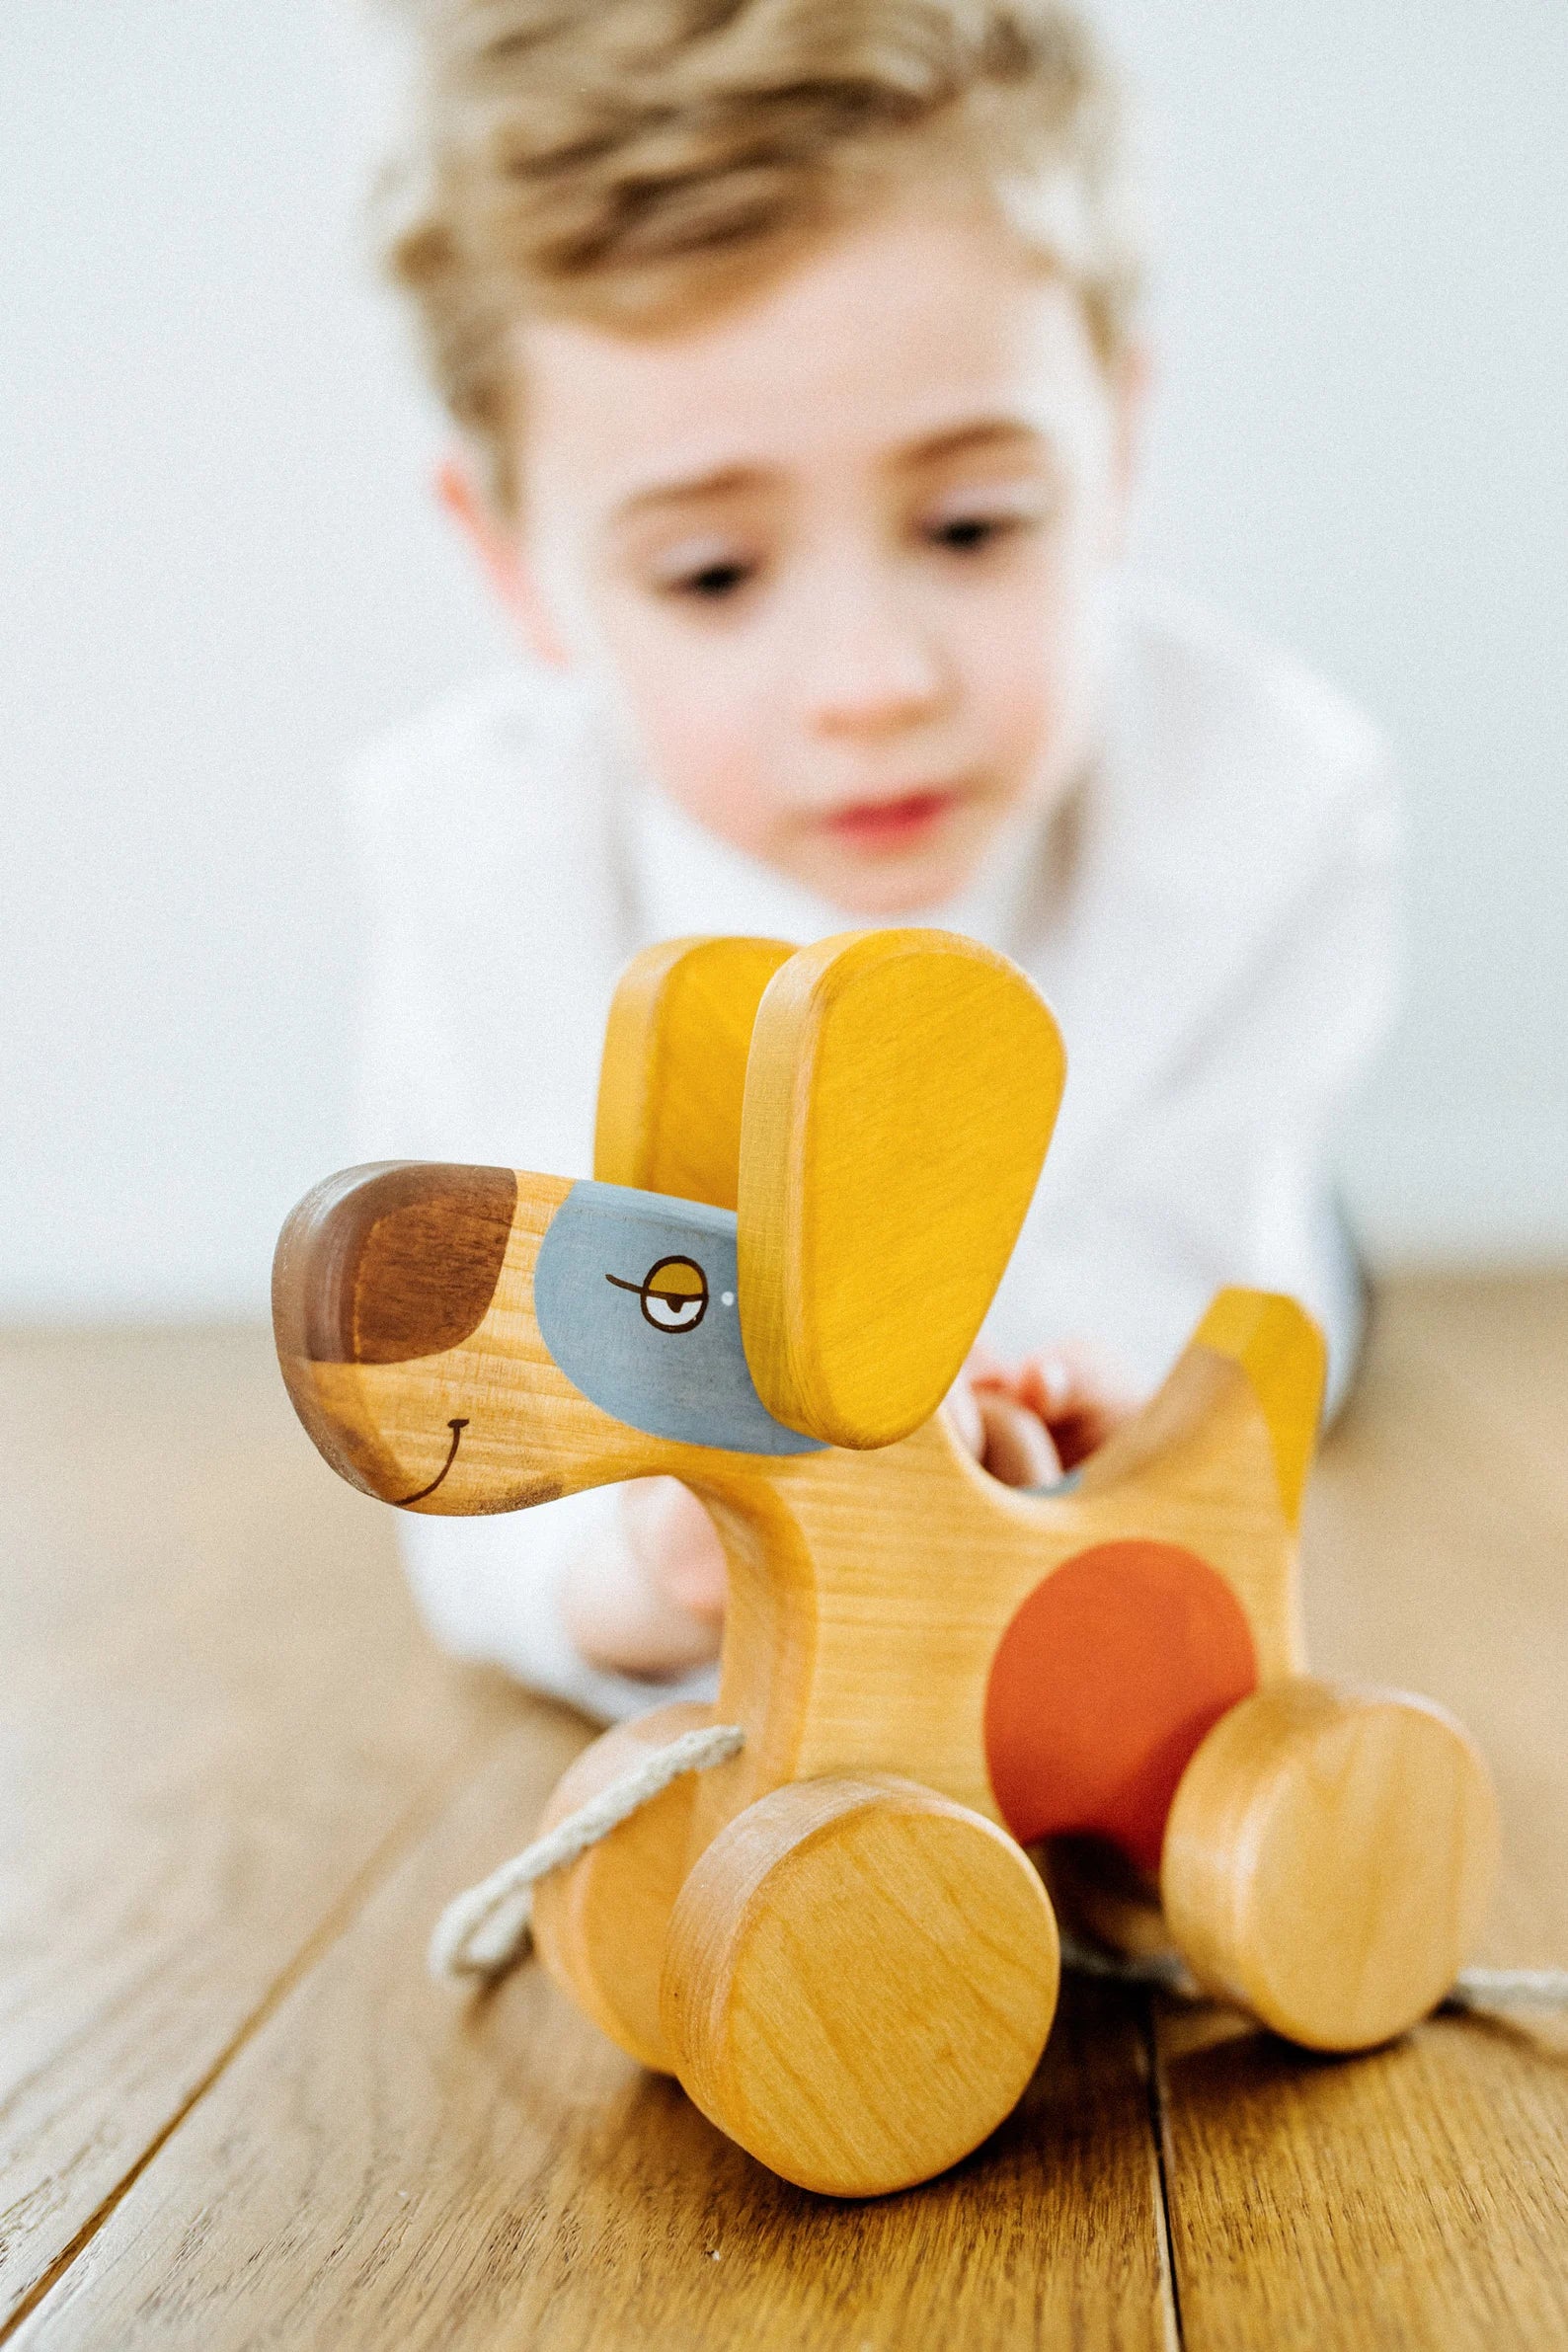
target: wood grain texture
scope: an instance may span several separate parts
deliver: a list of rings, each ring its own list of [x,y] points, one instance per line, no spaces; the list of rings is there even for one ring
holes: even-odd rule
[[[1166,2007],[1158,2017],[1159,2090],[1184,2342],[1204,2352],[1316,2352],[1323,2344],[1445,2348],[1445,2352],[1554,2352],[1568,2334],[1568,2027],[1547,2015],[1432,2019],[1389,2047],[1352,2060],[1315,2060],[1256,2032],[1233,2012]],[[1429,1280],[1390,1287],[1378,1304],[1368,1372],[1312,1482],[1305,1519],[1305,1587],[1314,1658],[1337,1676],[1414,1680],[1467,1720],[1494,1772],[1502,1817],[1503,1879],[1479,1955],[1496,1964],[1568,1966],[1568,1583],[1563,1574],[1567,1529],[1552,1451],[1533,1443],[1568,1392],[1568,1281],[1545,1286]]]
[[[328,1450],[372,1465],[379,1492],[435,1514],[506,1510],[630,1476],[666,1473],[681,1479],[709,1506],[728,1550],[732,1583],[719,1709],[747,1732],[745,1755],[705,1777],[696,1810],[696,1849],[744,1805],[785,1780],[854,1769],[894,1770],[997,1819],[985,1751],[985,1697],[992,1663],[1008,1620],[1039,1582],[1073,1554],[1131,1537],[1191,1549],[1235,1593],[1263,1679],[1299,1666],[1294,1522],[1282,1494],[1275,1445],[1275,1385],[1260,1395],[1242,1348],[1194,1343],[1150,1405],[1101,1451],[1071,1494],[1028,1496],[1003,1488],[977,1465],[940,1413],[902,1443],[868,1453],[836,1449],[771,1458],[645,1435],[592,1404],[550,1358],[533,1309],[533,1272],[542,1240],[572,1188],[565,1180],[518,1174],[514,1225],[489,1310],[478,1329],[447,1353],[406,1363],[294,1363],[290,1382],[311,1388],[310,1428],[325,1420],[340,1434]],[[1314,1395],[1321,1356],[1300,1317],[1295,1381]],[[463,1420],[462,1449],[450,1459],[449,1427]]]
[[[1155,1399],[1099,1452],[1072,1492],[1030,1496],[1004,1489],[975,1462],[940,1412],[898,1445],[765,1456],[652,1435],[589,1400],[558,1360],[590,1302],[634,1286],[595,1256],[597,1226],[585,1226],[571,1289],[550,1311],[570,1317],[551,1353],[534,1280],[573,1197],[563,1180],[518,1174],[512,1229],[483,1321],[450,1349],[411,1361],[287,1360],[289,1386],[323,1451],[406,1506],[454,1513],[514,1508],[629,1475],[680,1477],[710,1508],[731,1570],[719,1712],[745,1732],[745,1750],[690,1798],[689,1864],[747,1807],[786,1783],[867,1771],[900,1774],[1029,1837],[1098,1832],[1150,1870],[1179,1774],[1219,1711],[1242,1692],[1297,1664],[1294,1572],[1295,1516],[1321,1382],[1322,1347],[1306,1318],[1288,1301],[1226,1292]],[[588,1893],[608,1868],[588,1858],[547,1904],[547,1947],[564,1983],[581,1982],[588,2010],[632,2054],[662,2065],[645,1969],[632,1969],[618,1998],[613,1965],[555,1927],[593,1909]],[[758,2075],[743,2101],[715,2090],[695,2054],[689,2086],[711,2113],[744,2116],[745,2146],[778,2152],[790,2178],[838,2187],[902,2177],[891,2149],[856,2150],[837,2174],[796,2129],[802,2102],[775,2069],[782,2112],[767,2124]],[[1122,1703],[1088,1711],[1069,1755],[1013,1740],[999,1780],[991,1746],[1029,1713],[1031,1681],[1045,1693],[1075,1681]],[[665,1828],[689,1802],[682,1796],[646,1836],[652,1878],[627,1909],[650,1934],[668,1913],[676,1873]],[[1236,1672],[1215,1687],[1202,1632],[1175,1639],[1201,1589],[1234,1620]],[[1057,1575],[1089,1581],[1086,1605],[1034,1639],[1014,1640],[1035,1595]],[[1141,1563],[1137,1593],[1123,1611],[1094,1605],[1099,1586],[1126,1562]],[[908,2034],[924,2030],[922,1984],[912,1944],[903,2011]],[[341,1256],[326,1225],[323,1269],[335,1282]],[[772,980],[757,1022],[798,964],[796,957]],[[887,1987],[898,2000],[900,1958],[889,1949]],[[970,2105],[977,2134],[991,2120],[980,2095]],[[639,1348],[680,1346],[686,1334],[642,1339]],[[995,1676],[1004,1665],[1011,1701],[997,1707]],[[843,2104],[851,2078],[841,2068],[831,2101]],[[924,945],[907,959],[917,973],[933,958]],[[668,1970],[659,2003],[668,2037]],[[1182,1914],[1201,1929],[1201,1902]]]
[[[684,1773],[582,1855],[572,1867],[551,1873],[535,1885],[532,1910],[533,1938],[540,1960],[557,1983],[616,2045],[644,2066],[667,2073],[675,2071],[659,2015],[666,1929],[685,1873],[696,1782]],[[540,1836],[659,1749],[713,1720],[712,1706],[678,1701],[614,1727],[585,1749],[558,1782],[537,1825]]]
[[[1215,1724],[1185,1770],[1172,1807],[1160,1864],[1160,1894],[1173,1940],[1201,1983],[1304,2047],[1328,2052],[1366,2049],[1405,2030],[1438,2005],[1472,1949],[1495,1883],[1498,1835],[1495,1801],[1482,1757],[1454,1719],[1429,1703],[1383,1692],[1359,1692],[1301,1677],[1282,1681],[1245,1698]]]
[[[328,1181],[284,1227],[277,1341],[290,1393],[321,1450],[358,1484],[403,1507],[457,1513],[515,1509],[633,1475],[682,1478],[711,1510],[731,1572],[719,1709],[745,1733],[744,1753],[606,1862],[585,1860],[546,1903],[546,1949],[560,1977],[628,2052],[674,2070],[703,2108],[797,2182],[846,2193],[907,2184],[916,2145],[950,2162],[995,2120],[984,2070],[949,2063],[954,2109],[900,2107],[885,2079],[881,2043],[935,2033],[927,1939],[883,1936],[875,2033],[831,2025],[831,1987],[866,1975],[834,1941],[857,1866],[832,1858],[878,1830],[858,1813],[771,1855],[768,1893],[715,1878],[711,1913],[671,1932],[654,2023],[648,1968],[619,1971],[612,1921],[578,1935],[624,1862],[628,1916],[646,1938],[682,1917],[673,1832],[689,1809],[688,1868],[745,1848],[745,1820],[789,1816],[785,1784],[892,1773],[1025,1840],[1098,1837],[1152,1881],[1179,1789],[1188,1797],[1167,1860],[1165,1925],[1197,1976],[1313,2048],[1362,2047],[1409,2024],[1452,1980],[1484,1901],[1493,1831],[1484,1766],[1453,1724],[1422,1707],[1270,1690],[1301,1666],[1294,1585],[1294,1534],[1318,1428],[1325,1351],[1307,1315],[1286,1297],[1222,1291],[1160,1393],[1097,1451],[1070,1492],[1010,1495],[968,1458],[939,1407],[973,1344],[1035,1189],[1065,1077],[1057,1022],[1027,977],[972,940],[915,928],[849,934],[792,954],[759,940],[679,941],[637,959],[617,993],[600,1088],[596,1183],[580,1191],[548,1176],[401,1166]],[[1006,1978],[1017,1925],[980,1835],[971,1903],[929,1875],[924,1899],[975,1928],[965,1991],[983,2005],[986,1937]],[[483,1223],[484,1299],[465,1238],[445,1314],[434,1235],[443,1214],[463,1236],[510,1186],[510,1229]],[[819,1979],[790,1904],[815,1871],[810,1909],[833,1957]],[[786,2009],[794,1986],[799,2067],[755,2020]],[[917,1913],[885,1855],[889,1919]],[[790,1966],[764,1963],[774,1900]],[[707,1195],[705,1217],[688,1202],[644,1188],[678,1183]],[[722,1211],[739,1151],[738,1216]]]
[[[352,1901],[353,1894],[485,1736],[488,1706],[438,1664],[416,1624],[391,1554],[386,1518],[330,1476],[303,1446],[261,1334],[15,1342],[0,1352],[0,1833],[5,1987],[0,2045],[0,2315],[19,2307],[133,2171]]]
[[[757,1006],[772,976],[794,951],[788,944],[764,939],[685,937],[649,947],[633,960],[618,982],[608,1021],[597,1101],[593,1175],[603,1181],[735,1209],[738,1197],[741,1134],[746,1063]]]
[[[818,1779],[777,1789],[738,1816],[704,1851],[677,1894],[665,1954],[660,2009],[675,2072],[695,2103],[752,2155],[795,2184],[838,2196],[881,2195],[927,2179],[968,2156],[1011,2111],[1036,2069],[1056,2010],[1059,1957],[1054,1917],[1040,1880],[1020,1848],[991,1823],[913,1782],[873,1775]]]
[[[1304,1588],[1314,1668],[1329,1678],[1412,1684],[1460,1717],[1482,1748],[1497,1787],[1502,1824],[1503,1877],[1478,1957],[1497,1963],[1568,1965],[1568,1805],[1564,1692],[1568,1686],[1568,1515],[1555,1449],[1521,1422],[1515,1401],[1552,1396],[1551,1334],[1555,1332],[1560,1426],[1568,1436],[1568,1278],[1548,1289],[1477,1280],[1466,1289],[1415,1279],[1390,1290],[1375,1311],[1368,1372],[1311,1486],[1303,1529]],[[1527,1383],[1511,1368],[1504,1335],[1517,1312],[1523,1363],[1540,1363],[1544,1378]],[[1441,1348],[1434,1345],[1433,1294],[1452,1302]],[[1453,1379],[1455,1358],[1475,1367],[1473,1391]]]
[[[253,2352],[270,2345],[349,2352],[961,2352],[1001,2343],[1024,2352],[1168,2352],[1173,2340],[1140,2045],[1124,1996],[1077,1988],[1022,2106],[984,2149],[950,2176],[906,2195],[848,2207],[780,2182],[713,2128],[668,2080],[645,2074],[595,2033],[534,1966],[466,2006],[425,1979],[419,1956],[431,1917],[456,1886],[484,1871],[531,1823],[560,1760],[551,1713],[541,1707],[516,1729],[169,2141],[66,2278],[16,2338],[30,2352]]]
[[[440,1904],[525,1841],[548,1785],[585,1732],[549,1706],[494,1706],[483,1686],[457,1687],[414,1635],[386,1564],[383,1520],[317,1465],[279,1402],[264,1334],[12,1344],[0,1359],[7,1829],[24,1904],[7,1936],[6,2056],[38,2065],[33,2089],[12,2070],[7,2222],[16,2276],[44,2242],[83,2241],[22,2336],[54,2352],[582,2348],[582,2352],[814,2352],[1173,2344],[1146,2085],[1127,2001],[1068,1978],[1043,2069],[1020,2110],[976,2158],[929,2187],[866,2207],[830,2205],[770,2178],[663,2084],[615,2054],[534,1969],[467,2008],[427,1985],[421,1953]],[[1162,2011],[1158,2093],[1185,2341],[1196,2348],[1554,2352],[1568,2336],[1568,2033],[1548,2020],[1440,2017],[1389,2048],[1349,2062],[1296,2055],[1229,2010]],[[1504,1876],[1482,1957],[1568,1966],[1568,1598],[1560,1439],[1568,1393],[1568,1281],[1398,1283],[1380,1299],[1370,1377],[1328,1446],[1306,1506],[1307,1609],[1314,1660],[1335,1677],[1413,1680],[1469,1720],[1495,1767],[1504,1823]],[[454,1726],[485,1739],[459,1793],[418,1838],[342,1836],[372,1795],[447,1774]],[[37,1432],[72,1424],[82,1452],[69,1482]],[[95,2184],[131,2182],[107,2216]]]
[[[1196,1341],[1241,1368],[1268,1426],[1283,1512],[1292,1527],[1298,1521],[1306,1480],[1317,1447],[1327,1365],[1326,1347],[1321,1333],[1294,1299],[1283,1295],[1231,1288],[1215,1296],[1195,1335]]]
[[[412,1502],[417,1491],[399,1486],[374,1427],[331,1409],[333,1366],[341,1382],[359,1365],[393,1365],[452,1352],[479,1327],[489,1310],[516,1217],[516,1182],[510,1170],[420,1162],[366,1164],[341,1172],[313,1188],[286,1218],[274,1256],[272,1304],[279,1367],[294,1408],[324,1457],[352,1485],[383,1499]],[[420,1493],[433,1490],[454,1457],[467,1418],[453,1417],[442,1435],[451,1450],[431,1479],[420,1471]]]
[[[1160,2099],[1166,2123],[1166,2169],[1184,2343],[1192,2352],[1320,2352],[1324,2345],[1474,2352],[1554,2352],[1568,2337],[1568,2039],[1560,2023],[1438,2016],[1398,2042],[1355,2060],[1314,2060],[1247,2027],[1235,2012],[1169,2010],[1159,2022]]]
[[[828,940],[794,955],[771,981],[758,1011],[745,1084],[740,1186],[741,1307],[747,1360],[764,1404],[787,1425],[843,1447],[879,1447],[909,1433],[932,1414],[964,1365],[1015,1241],[1045,1157],[1065,1078],[1065,1058],[1055,1019],[1032,983],[1003,958],[962,937],[929,930],[879,930]]]
[[[274,1258],[272,1308],[281,1356],[345,1363],[394,1363],[452,1349],[478,1326],[489,1306],[507,1248],[515,1207],[515,1181],[508,1169],[394,1161],[350,1169],[314,1189],[285,1221]]]

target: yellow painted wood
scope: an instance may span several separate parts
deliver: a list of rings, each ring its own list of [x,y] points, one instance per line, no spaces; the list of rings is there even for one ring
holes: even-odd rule
[[[1283,1295],[1229,1288],[1215,1297],[1195,1334],[1197,1342],[1240,1365],[1265,1415],[1276,1461],[1282,1506],[1291,1524],[1295,1524],[1318,1437],[1327,1366],[1326,1349],[1320,1331],[1296,1301]]]
[[[733,1209],[737,1206],[742,1115],[747,1057],[757,1005],[772,976],[795,951],[787,944],[763,938],[686,937],[649,947],[631,962],[618,984],[609,1016],[599,1085],[594,1151],[596,1179]]]
[[[1056,1565],[1093,1544],[1138,1535],[1197,1549],[1237,1594],[1265,1677],[1297,1665],[1294,1589],[1294,1531],[1283,1508],[1270,1416],[1242,1362],[1195,1343],[1154,1400],[1071,1494],[1027,1496],[1002,1487],[978,1466],[941,1413],[897,1445],[865,1453],[839,1449],[770,1459],[643,1437],[588,1402],[545,1353],[530,1306],[533,1257],[566,1186],[519,1175],[515,1221],[489,1312],[457,1349],[397,1364],[295,1366],[295,1390],[312,1381],[322,1419],[348,1418],[345,1453],[380,1464],[384,1492],[395,1494],[438,1468],[438,1436],[454,1413],[470,1416],[473,1437],[425,1508],[491,1509],[635,1474],[680,1476],[708,1506],[727,1548],[731,1585],[718,1714],[746,1731],[742,1755],[702,1776],[689,1800],[691,1861],[745,1807],[785,1782],[873,1771],[904,1775],[994,1821],[997,1812],[985,1762],[984,1697],[998,1640],[1018,1605]],[[587,2006],[626,2048],[663,2063],[648,2029],[647,1977],[640,1977],[641,2023],[616,2007],[587,1969]],[[555,1900],[569,1911],[597,1866],[590,1857],[564,1874]],[[668,1901],[668,1871],[663,1857],[649,1882],[653,1912]]]
[[[967,2155],[1010,2113],[1035,2071],[1055,2013],[1059,1963],[1056,1925],[1042,1884],[1018,1846],[992,1824],[910,1781],[871,1776],[819,1779],[777,1790],[741,1814],[705,1851],[678,1894],[666,1946],[662,2002],[665,2031],[681,2079],[700,2108],[772,2170],[804,2187],[838,2196],[878,2195],[927,2179]]]
[[[429,1472],[438,1448],[422,1452],[455,1408],[471,1408],[480,1443],[464,1452],[435,1503],[467,1509],[595,1483],[605,1475],[676,1474],[706,1502],[725,1542],[732,1580],[719,1713],[746,1730],[744,1753],[665,1803],[669,1824],[689,1820],[691,1860],[748,1805],[786,1782],[868,1771],[894,1771],[995,1820],[984,1750],[984,1695],[997,1643],[1015,1608],[1054,1565],[1092,1545],[1135,1535],[1193,1547],[1230,1584],[1247,1618],[1266,1679],[1297,1670],[1294,1528],[1282,1501],[1276,1436],[1282,1373],[1274,1357],[1260,1394],[1246,1357],[1194,1342],[1162,1390],[1065,1496],[1025,1496],[1001,1487],[976,1464],[941,1414],[900,1444],[868,1453],[837,1450],[770,1461],[638,1436],[584,1399],[543,1351],[530,1309],[531,1259],[563,1188],[519,1176],[516,1225],[489,1314],[457,1351],[396,1365],[307,1367],[329,1411],[353,1414],[363,1459],[367,1435],[392,1491]],[[579,1862],[544,1895],[541,1920],[551,1963],[614,2039],[652,2065],[670,2063],[651,2026],[656,1951],[631,1962],[629,2001],[613,1991],[613,1962],[584,1957],[586,1941],[612,1953],[615,1930],[594,1890],[612,1884],[608,1854]],[[652,1938],[679,1881],[663,1814],[646,1831],[659,1852],[628,1921]],[[1305,1325],[1296,1368],[1303,1393],[1321,1368]],[[590,1921],[574,1944],[563,1921]]]
[[[943,933],[861,933],[792,955],[772,974],[755,1014],[741,1122],[740,1302],[748,1363],[766,1402],[791,1425],[849,1441],[810,1453],[766,1457],[642,1436],[588,1401],[548,1355],[532,1305],[538,1248],[570,1186],[538,1175],[447,1170],[420,1212],[419,1249],[385,1251],[409,1301],[353,1297],[353,1328],[376,1338],[376,1361],[313,1361],[288,1335],[344,1328],[342,1315],[312,1317],[307,1258],[290,1259],[280,1330],[290,1390],[327,1455],[374,1493],[433,1512],[502,1511],[635,1475],[672,1474],[698,1494],[718,1526],[731,1572],[718,1715],[745,1731],[743,1752],[667,1804],[648,1833],[647,1885],[626,1913],[652,1947],[678,1906],[674,1828],[685,1821],[689,1870],[754,1807],[791,1783],[895,1774],[995,1824],[1000,1817],[986,1763],[986,1697],[999,1643],[1022,1602],[1075,1554],[1117,1543],[1193,1553],[1235,1596],[1264,1692],[1304,1667],[1295,1583],[1296,1522],[1319,1416],[1324,1351],[1310,1320],[1288,1299],[1222,1292],[1157,1395],[1090,1459],[1074,1489],[1033,1496],[1006,1489],[975,1463],[938,1406],[984,1312],[1031,1194],[1061,1087],[1061,1048],[1049,1010],[1003,959]],[[1419,1745],[1437,1718],[1412,1704],[1355,1716],[1338,1780],[1325,1763],[1339,1737],[1286,1737],[1274,1713],[1244,1704],[1192,1786],[1162,1922],[1198,1970],[1308,2043],[1337,2047],[1394,2030],[1439,1997],[1474,1925],[1485,1840],[1485,1774],[1466,1747],[1457,1780]],[[621,1864],[586,1858],[545,1898],[552,1964],[625,2049],[664,2065],[671,2015],[689,2018],[673,2063],[711,2113],[741,2116],[748,2147],[775,2150],[793,2178],[833,2185],[823,2147],[800,2155],[803,2110],[783,2073],[738,2092],[717,2061],[723,2018],[691,2028],[674,1939],[652,2017],[653,1949],[621,1978],[598,1889]],[[674,983],[695,948],[637,977],[623,1036],[679,1038],[682,1067],[693,1050]],[[429,1224],[449,1197],[472,1227],[459,1314],[431,1292]],[[1407,1788],[1411,1823],[1384,1916],[1368,1910],[1368,1860],[1332,1879],[1338,1840],[1386,1850]],[[921,1941],[888,1949],[882,1988],[914,2036],[927,2029]],[[1141,1944],[1154,1933],[1143,1887],[1088,1913]],[[719,958],[690,964],[740,1004],[774,947],[742,941],[745,988]],[[722,1919],[680,1948],[724,1983]],[[1321,1905],[1321,1935],[1305,1937],[1278,1887]],[[424,1355],[384,1358],[425,1329],[464,1336]],[[1379,1958],[1363,1983],[1343,1957],[1370,1938]],[[342,1272],[340,1247],[324,1225],[323,1273]],[[840,2179],[888,2173],[888,2148]],[[496,1200],[513,1202],[510,1229],[496,1237]],[[473,1322],[480,1274],[494,1289]]]
[[[747,1362],[764,1404],[787,1425],[845,1447],[876,1448],[910,1432],[934,1412],[970,1351],[1028,1208],[1056,1120],[1066,1068],[1058,1031],[1039,992],[1007,960],[956,934],[895,929],[832,939],[794,955],[771,981],[758,1013],[746,1077],[740,1192],[740,1298]]]
[[[1398,1695],[1348,1690],[1300,1677],[1280,1682],[1240,1702],[1215,1726],[1186,1768],[1170,1814],[1160,1870],[1162,1901],[1175,1943],[1201,1982],[1303,2046],[1332,2052],[1368,2048],[1405,2030],[1436,2006],[1474,1947],[1495,1881],[1498,1838],[1496,1807],[1488,1775],[1472,1741],[1444,1709]]]

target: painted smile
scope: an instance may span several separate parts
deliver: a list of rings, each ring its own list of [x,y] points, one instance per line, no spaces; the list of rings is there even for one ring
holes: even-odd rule
[[[427,1485],[414,1493],[395,1500],[394,1507],[403,1508],[426,1499],[439,1487],[451,1468],[457,1456],[462,1431],[469,1425],[467,1417],[454,1417],[446,1424],[451,1433],[451,1442],[446,1459],[436,1477]]]

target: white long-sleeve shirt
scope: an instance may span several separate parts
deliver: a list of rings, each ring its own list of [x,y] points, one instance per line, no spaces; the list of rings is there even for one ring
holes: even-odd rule
[[[1002,838],[962,900],[914,918],[980,937],[1027,969],[1053,1005],[1067,1045],[1068,1083],[1045,1173],[982,1335],[1006,1359],[1072,1335],[1091,1338],[1146,1387],[1159,1380],[1218,1286],[1236,1282],[1294,1293],[1329,1334],[1331,1399],[1343,1391],[1359,1344],[1360,1286],[1328,1187],[1327,1148],[1336,1114],[1384,1027],[1391,999],[1394,825],[1381,742],[1364,719],[1300,667],[1189,605],[1145,594],[1124,603],[1101,752],[1062,812]],[[519,666],[371,751],[352,778],[369,919],[357,1132],[361,1158],[424,1157],[588,1175],[599,1051],[615,979],[631,954],[656,940],[695,932],[750,933],[806,942],[860,924],[719,841],[623,769],[591,703],[568,676]],[[569,1555],[608,1526],[614,1492],[605,1489],[505,1517],[401,1521],[402,1549],[418,1597],[438,1638],[607,1719],[712,1687],[711,1671],[671,1686],[595,1672],[573,1649],[558,1613],[558,1579]]]

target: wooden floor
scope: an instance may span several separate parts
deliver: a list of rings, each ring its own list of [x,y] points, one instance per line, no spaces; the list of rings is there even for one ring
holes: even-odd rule
[[[1392,2049],[1349,2063],[1303,2059],[1228,2014],[1074,1984],[1025,2107],[959,2174],[911,2194],[854,2208],[787,2189],[720,2139],[671,2086],[624,2063],[529,1969],[469,2009],[426,1981],[422,1949],[441,1901],[525,1841],[547,1787],[586,1735],[576,1718],[441,1663],[415,1624],[392,1561],[390,1517],[331,1476],[293,1424],[260,1333],[12,1342],[0,1352],[0,2338],[38,2347],[537,2352],[1014,2347],[1543,2347],[1568,2345],[1568,2025],[1441,2016]],[[1484,1958],[1568,1965],[1568,1276],[1534,1282],[1407,1281],[1382,1299],[1368,1380],[1316,1478],[1309,1514],[1307,1609],[1317,1667],[1425,1688],[1461,1712],[1491,1755],[1506,1814],[1506,1873]]]

